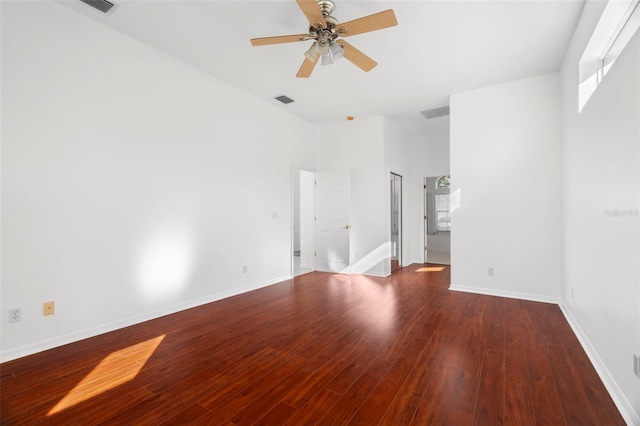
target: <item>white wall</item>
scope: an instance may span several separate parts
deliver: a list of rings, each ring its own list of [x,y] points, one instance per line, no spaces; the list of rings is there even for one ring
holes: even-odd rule
[[[418,171],[425,177],[441,176],[450,174],[450,132],[447,131],[442,133],[430,134],[425,135],[423,146],[424,152]]]
[[[429,251],[441,252],[450,253],[451,249],[451,241],[450,234],[438,234],[434,235],[428,235],[428,241],[427,246]]]
[[[458,192],[461,205],[452,213],[452,288],[535,300],[558,301],[560,296],[562,223],[561,206],[561,131],[559,101],[559,74],[550,74],[451,95],[451,153],[452,199]],[[488,276],[488,267],[494,268],[495,276]]]
[[[21,306],[22,323],[9,324],[2,320],[1,357],[6,360],[281,280],[290,276],[291,246],[291,163],[313,170],[315,141],[307,142],[317,128],[52,2],[2,2],[2,291],[1,312]],[[42,317],[42,302],[55,300],[56,315]]]
[[[410,221],[411,189],[411,166],[410,159],[412,154],[407,143],[398,127],[393,123],[389,119],[385,118],[384,125],[384,155],[385,169],[387,173],[386,198],[386,204],[383,208],[387,215],[387,223],[386,232],[390,239],[391,229],[391,209],[390,172],[402,176],[401,213],[401,263],[403,267],[412,263],[411,243],[407,236],[414,231]],[[390,262],[386,265],[385,275],[391,274],[391,267]]]
[[[422,129],[409,129],[395,128],[396,137],[400,146],[396,148],[389,167],[403,171],[403,264],[420,263],[424,262],[424,177],[449,174],[449,132],[444,132],[431,133]]]
[[[405,213],[405,264],[424,262],[424,238],[425,234],[424,225],[424,177],[449,175],[449,132],[428,133],[415,132],[403,133],[401,137],[404,144],[408,159],[408,174],[405,179],[405,194],[407,199]],[[447,117],[435,120],[449,120]]]
[[[393,122],[384,117],[373,117],[367,119],[351,121],[324,126],[318,165],[318,170],[348,169],[352,170],[352,203],[351,254],[352,272],[383,276],[390,275],[390,187],[389,180],[391,171],[403,177],[403,190],[402,213],[403,217],[402,260],[403,266],[414,262],[414,240],[412,236],[416,231],[412,208],[416,187],[412,173],[414,153],[408,139]],[[419,190],[416,196],[421,197]],[[422,182],[417,187],[422,188]]]
[[[385,117],[373,117],[368,119],[357,120],[323,126],[321,130],[322,140],[317,170],[322,171],[351,169],[351,254],[352,272],[383,276],[388,273],[389,255],[389,234],[388,213],[383,206],[388,206],[389,183],[384,161],[384,135]]]
[[[633,374],[632,353],[640,354],[640,228],[637,213],[640,202],[640,32],[636,35],[606,76],[582,111],[578,115],[578,62],[601,14],[604,2],[587,2],[564,61],[561,74],[562,92],[564,195],[564,276],[562,288],[563,308],[604,381],[629,424],[640,425],[640,379]],[[636,210],[633,216],[612,216],[606,212]]]

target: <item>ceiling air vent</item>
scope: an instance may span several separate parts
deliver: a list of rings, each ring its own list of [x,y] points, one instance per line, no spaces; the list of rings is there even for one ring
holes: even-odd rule
[[[294,102],[294,100],[284,95],[282,95],[275,98],[275,99],[283,103],[284,104],[288,104]]]
[[[425,118],[426,119],[430,119],[439,117],[448,116],[450,115],[450,107],[448,106],[444,106],[436,108],[432,109],[426,110],[420,112]]]
[[[83,2],[101,11],[102,12],[107,13],[114,5],[114,4],[106,0],[80,0]]]

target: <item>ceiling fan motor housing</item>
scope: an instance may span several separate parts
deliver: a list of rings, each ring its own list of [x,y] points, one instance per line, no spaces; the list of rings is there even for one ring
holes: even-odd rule
[[[334,11],[335,7],[333,1],[329,0],[316,0],[319,8],[325,17],[329,15]]]

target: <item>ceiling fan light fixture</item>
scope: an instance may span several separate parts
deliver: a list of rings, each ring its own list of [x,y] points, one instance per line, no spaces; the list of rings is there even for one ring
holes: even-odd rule
[[[304,53],[305,58],[313,62],[315,62],[318,51],[316,45],[317,47],[317,42],[314,42],[310,48]]]
[[[334,63],[334,60],[331,54],[331,52],[327,52],[323,54],[322,55],[322,60],[321,65],[329,65]]]
[[[319,54],[323,55],[328,52],[329,52],[330,47],[330,43],[321,40],[317,42],[316,43],[316,50]]]
[[[336,61],[342,58],[344,54],[344,49],[341,45],[334,41],[330,43],[330,51],[333,61]]]
[[[343,57],[344,53],[344,48],[333,40],[329,45],[329,50],[322,54],[322,61],[321,65],[329,65],[334,63],[338,60]]]

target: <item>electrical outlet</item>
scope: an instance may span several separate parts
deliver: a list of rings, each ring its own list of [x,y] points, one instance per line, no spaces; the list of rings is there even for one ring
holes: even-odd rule
[[[634,354],[634,373],[639,379],[640,377],[640,355],[636,354]]]
[[[53,315],[55,312],[55,306],[54,301],[49,301],[51,302],[45,302],[43,305],[43,316]]]
[[[247,269],[247,265],[243,265],[242,270],[243,273],[247,273],[248,267]]]
[[[493,267],[489,267],[488,270],[488,275],[490,276],[494,276],[494,269]]]
[[[575,295],[574,297],[574,288],[572,285],[571,290],[571,299],[574,299]]]
[[[21,308],[11,308],[13,309],[9,309],[9,317],[8,321],[9,323],[13,323],[20,322],[21,320]]]

